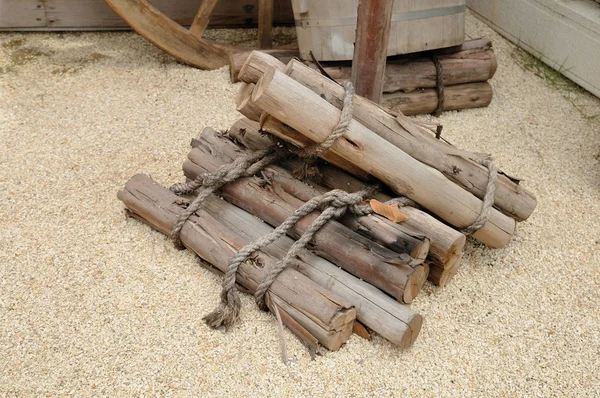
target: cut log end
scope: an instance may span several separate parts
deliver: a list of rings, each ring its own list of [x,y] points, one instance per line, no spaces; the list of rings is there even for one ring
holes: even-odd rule
[[[409,276],[403,295],[403,303],[410,304],[420,291],[427,278],[426,267],[421,265],[414,268],[414,272]]]

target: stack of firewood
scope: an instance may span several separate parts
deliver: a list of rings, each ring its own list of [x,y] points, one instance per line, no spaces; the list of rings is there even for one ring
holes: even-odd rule
[[[320,344],[331,350],[339,348],[353,332],[368,338],[373,331],[401,347],[408,347],[416,340],[423,318],[406,306],[416,297],[426,280],[442,287],[457,272],[466,238],[460,230],[471,225],[480,214],[490,175],[487,156],[460,150],[437,139],[428,127],[402,115],[393,115],[379,105],[354,95],[353,118],[341,138],[317,160],[287,157],[263,169],[259,174],[239,179],[223,186],[216,195],[210,196],[183,226],[180,236],[181,242],[218,270],[227,272],[229,261],[240,248],[271,232],[307,201],[331,189],[342,189],[352,193],[377,182],[380,189],[369,202],[374,213],[360,216],[349,213],[337,220],[328,222],[311,241],[310,249],[303,252],[276,278],[266,294],[267,307],[314,352]],[[244,116],[225,133],[206,128],[192,143],[192,148],[183,166],[184,175],[191,181],[211,173],[242,155],[272,147],[305,148],[324,141],[338,124],[345,95],[344,88],[298,60],[292,60],[286,65],[266,53],[252,52],[240,69],[238,77],[243,83],[237,99],[238,109]],[[483,226],[471,236],[492,248],[502,247],[509,243],[517,221],[525,220],[537,206],[535,197],[519,185],[518,180],[498,173],[493,204]],[[168,236],[191,198],[177,196],[145,175],[136,175],[118,195],[133,215]],[[242,265],[237,272],[237,283],[252,294],[272,267],[318,216],[318,210],[301,219],[282,239],[263,248]],[[390,199],[401,195],[413,199],[415,206],[391,204]]]
[[[497,68],[497,61],[490,39],[482,38],[467,41],[461,46],[438,50],[388,58],[383,86],[382,105],[407,115],[433,113],[438,107],[438,95],[437,84],[441,81],[444,87],[444,96],[441,110],[446,111],[489,106],[492,99],[492,87],[487,81],[493,77]],[[340,83],[351,78],[351,63],[345,62],[317,64],[308,60],[303,62],[312,68],[318,70]],[[249,53],[235,53],[230,58],[230,67],[232,82],[239,81],[238,74]],[[270,54],[287,63],[297,52],[293,49],[268,50]],[[438,78],[435,62],[439,62],[441,74]]]

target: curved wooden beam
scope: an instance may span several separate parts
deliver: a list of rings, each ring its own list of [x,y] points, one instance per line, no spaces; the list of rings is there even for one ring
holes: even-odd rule
[[[201,69],[215,69],[227,64],[229,55],[228,47],[198,38],[188,30],[178,24],[154,7],[146,0],[104,0],[108,5],[139,34],[155,45],[173,56],[179,61]]]

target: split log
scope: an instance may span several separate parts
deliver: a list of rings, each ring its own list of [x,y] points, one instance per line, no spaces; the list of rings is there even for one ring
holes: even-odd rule
[[[408,220],[398,226],[411,236],[425,236],[430,240],[429,259],[435,265],[446,267],[448,260],[463,250],[466,240],[466,236],[422,211],[411,207],[402,207],[401,211],[409,216]],[[317,179],[313,181],[330,189],[341,189],[351,192],[355,192],[365,188],[367,183],[336,167],[324,164],[319,164],[320,173]],[[229,134],[248,148],[256,150],[274,145],[272,141],[258,131],[259,125],[243,117],[234,123],[229,130]],[[382,192],[375,193],[375,198],[383,202],[389,201],[392,197]]]
[[[484,197],[488,180],[488,170],[473,160],[477,155],[449,145],[435,138],[430,132],[415,125],[405,118],[396,118],[381,107],[363,98],[355,96],[354,118],[360,123],[417,160],[442,172],[446,177],[472,193],[480,199]],[[500,173],[497,184],[495,198],[495,206],[518,221],[526,220],[535,208],[537,203],[533,194],[520,186],[507,176]],[[292,59],[285,70],[288,75],[320,96],[339,109],[342,107],[344,94],[343,88],[300,62]],[[255,65],[260,69],[264,63]],[[259,75],[255,70],[254,76]]]
[[[410,198],[449,223],[459,228],[467,227],[477,219],[482,206],[481,200],[444,177],[440,172],[421,163],[356,121],[352,120],[345,135],[335,143],[330,150],[381,180],[397,193]],[[276,69],[269,69],[257,83],[251,99],[263,110],[296,130],[314,142],[323,142],[339,122],[341,112],[335,107],[308,88]],[[515,230],[515,221],[492,208],[488,221],[473,236],[485,244],[493,248],[504,247],[510,240]],[[279,136],[285,140],[292,141],[288,136]],[[298,141],[291,144],[298,145]]]
[[[491,48],[491,41],[487,39],[475,39],[467,42],[453,52],[433,51],[410,56],[390,57],[387,61],[383,86],[383,93],[392,93],[397,91],[410,92],[418,89],[435,88],[437,84],[436,79],[437,75],[435,66],[431,57],[431,53],[438,54],[438,58],[443,70],[444,83],[446,87],[461,84],[477,82],[484,82],[492,78],[497,69],[497,60],[494,52]],[[323,70],[332,78],[339,82],[350,80],[352,71],[352,65],[338,63],[332,64],[322,63]],[[319,69],[313,62],[304,62],[313,69]]]
[[[445,86],[444,91],[445,92],[442,110],[446,111],[484,107],[488,106],[491,102],[493,95],[493,91],[491,85],[486,82],[478,82],[476,83],[469,83],[450,86]],[[436,89],[421,89],[408,92],[399,91],[392,93],[384,93],[381,102],[383,106],[388,107],[394,111],[399,111],[408,116],[421,114],[432,113],[437,109],[438,103],[438,95]]]
[[[348,338],[352,332],[352,325],[356,315],[355,309],[348,303],[317,284],[299,272],[291,268],[283,271],[275,280],[267,292],[267,304],[272,307],[274,302],[278,305],[279,309],[288,314],[304,329],[319,340],[324,346],[332,350],[338,349]],[[230,258],[249,241],[239,234],[238,230],[226,226],[218,219],[224,214],[232,211],[232,207],[212,195],[197,212],[185,223],[180,236],[184,245],[223,272],[227,271]],[[138,174],[130,179],[117,195],[132,213],[143,221],[164,234],[168,235],[183,209],[180,198],[167,189],[155,183],[149,176]],[[236,278],[239,283],[253,293],[278,258],[259,250],[252,261],[247,261],[240,266]],[[245,225],[236,225],[240,229],[244,229]]]
[[[311,246],[317,254],[405,303],[410,303],[420,290],[426,278],[424,266],[412,266],[398,254],[352,231],[336,221],[329,221],[314,237]],[[273,226],[277,226],[286,220],[298,206],[299,201],[280,187],[270,186],[266,180],[257,178],[243,178],[221,188],[220,195],[226,200],[258,217]],[[231,160],[210,142],[219,139],[211,129],[206,129],[188,155],[189,160],[184,163],[184,171],[187,178],[194,179],[201,173],[210,172]],[[294,238],[298,238],[318,216],[319,212],[315,211],[300,220],[288,234]]]

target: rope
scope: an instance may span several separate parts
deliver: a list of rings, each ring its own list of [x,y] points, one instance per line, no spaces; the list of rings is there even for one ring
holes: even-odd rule
[[[171,232],[171,238],[177,246],[182,247],[180,236],[181,230],[186,221],[199,209],[204,200],[221,187],[226,184],[234,181],[241,177],[252,176],[281,157],[281,152],[276,150],[276,146],[265,150],[257,151],[238,157],[231,163],[223,165],[213,172],[201,174],[194,180],[187,183],[173,185],[170,189],[174,193],[179,195],[191,193],[202,186],[202,189],[197,196],[178,218]]]
[[[259,285],[255,294],[256,301],[261,309],[266,309],[264,298],[266,292],[279,273],[285,269],[297,254],[311,241],[314,236],[330,219],[339,217],[347,211],[349,206],[356,207],[372,189],[370,188],[357,193],[349,194],[343,191],[335,190],[310,200],[298,209],[271,233],[241,248],[231,260],[223,281],[219,304],[216,309],[203,318],[211,328],[230,327],[238,319],[241,304],[235,282],[238,268],[250,255],[284,235],[303,217],[324,205],[328,205],[309,227],[307,231],[294,243],[284,258],[278,261]],[[350,81],[343,84],[345,91],[343,106],[339,121],[329,136],[322,143],[297,151],[300,157],[316,157],[329,149],[346,131],[352,119],[354,88]],[[206,180],[205,176],[202,183]]]
[[[468,235],[473,234],[485,225],[489,219],[494,202],[494,198],[496,189],[496,185],[498,177],[498,167],[490,160],[482,160],[477,162],[488,169],[488,181],[485,194],[482,203],[482,208],[478,217],[470,226],[462,229],[462,232]]]
[[[317,157],[328,150],[347,130],[349,125],[352,120],[354,107],[353,99],[355,91],[354,87],[350,81],[343,83],[345,93],[343,101],[343,105],[339,121],[333,130],[325,140],[319,144],[314,145],[303,149],[298,152],[298,155],[305,158]]]
[[[435,116],[439,116],[442,112],[445,99],[444,84],[443,68],[441,63],[437,55],[433,53],[432,57],[432,61],[434,64],[436,71],[436,86],[438,101],[436,108],[432,114]]]
[[[334,190],[310,200],[296,210],[281,224],[270,233],[241,248],[232,259],[223,280],[219,306],[214,311],[204,317],[205,322],[212,328],[229,327],[238,319],[241,304],[235,281],[239,266],[253,254],[261,248],[270,244],[286,234],[301,219],[314,211],[328,205],[323,211],[313,222],[305,232],[292,246],[283,258],[276,263],[259,285],[255,293],[255,299],[260,308],[266,310],[266,305],[264,301],[265,294],[275,279],[289,264],[298,253],[311,241],[314,236],[330,219],[340,217],[351,206],[359,203],[373,190],[370,188],[351,194],[341,190]]]

